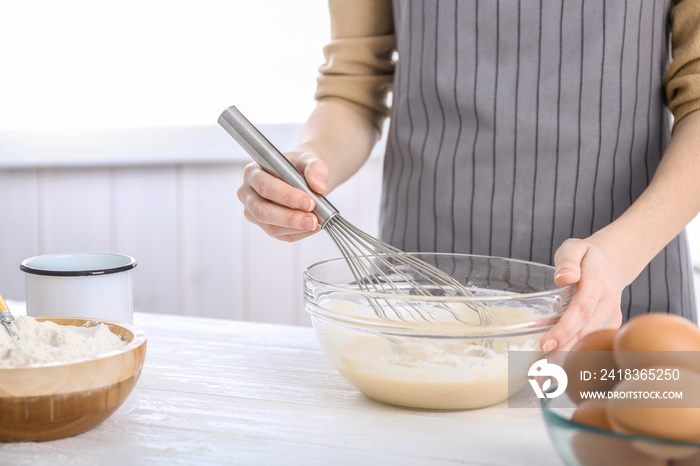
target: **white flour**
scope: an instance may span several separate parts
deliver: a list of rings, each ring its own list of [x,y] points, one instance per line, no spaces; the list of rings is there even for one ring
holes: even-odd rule
[[[89,327],[62,326],[50,321],[39,322],[34,318],[26,316],[18,316],[12,325],[20,336],[19,340],[10,336],[4,328],[0,328],[0,367],[14,367],[45,363],[64,362],[78,359],[89,358],[123,347],[127,344],[117,335],[111,332],[106,324]]]

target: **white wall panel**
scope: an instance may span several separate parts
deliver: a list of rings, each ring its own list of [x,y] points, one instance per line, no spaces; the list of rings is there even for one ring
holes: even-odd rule
[[[111,215],[113,226],[113,241],[111,247],[113,251],[134,256],[137,262],[133,277],[134,283],[134,311],[177,314],[186,314],[182,298],[185,292],[177,278],[181,272],[182,254],[179,244],[181,233],[178,223],[177,198],[178,174],[175,166],[155,167],[126,167],[114,168],[111,189]]]
[[[0,171],[0,186],[2,190],[0,197],[0,211],[4,220],[3,226],[0,230],[0,293],[6,298],[20,301],[26,299],[24,275],[19,269],[19,265],[23,259],[36,255],[38,251],[38,213],[37,190],[37,172],[34,168],[21,170],[12,170]]]
[[[243,209],[235,194],[242,176],[241,166],[216,164],[212,165],[191,165],[182,167],[181,200],[182,246],[181,281],[180,289],[184,292],[184,314],[205,316],[234,319],[243,319],[243,307],[242,252],[243,244],[242,235]]]
[[[298,246],[274,239],[268,236],[258,227],[246,221],[243,225],[242,283],[245,295],[244,304],[244,316],[246,320],[275,323],[290,324],[295,324],[295,305],[298,300],[294,295],[300,285]]]
[[[51,170],[39,169],[38,178],[39,240],[39,253],[53,253],[83,251],[108,251],[110,247],[110,211],[109,168],[64,168]]]

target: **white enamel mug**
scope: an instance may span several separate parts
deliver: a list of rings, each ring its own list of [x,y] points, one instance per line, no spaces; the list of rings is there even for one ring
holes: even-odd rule
[[[20,268],[26,275],[26,297],[27,315],[35,317],[59,316],[91,317],[133,323],[132,269],[137,265],[134,258],[122,254],[95,252],[83,252],[40,255],[26,259],[21,263]]]

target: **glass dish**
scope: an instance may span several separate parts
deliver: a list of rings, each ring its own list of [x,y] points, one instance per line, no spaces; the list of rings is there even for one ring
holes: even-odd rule
[[[519,373],[519,382],[509,381],[508,352],[528,351],[533,362],[542,355],[539,339],[558,321],[569,305],[574,287],[558,287],[553,280],[554,267],[530,262],[495,257],[458,254],[418,253],[412,254],[450,274],[471,291],[472,297],[451,297],[425,283],[433,294],[429,296],[415,294],[405,279],[397,275],[390,278],[407,294],[370,293],[359,289],[342,257],[312,264],[304,273],[304,301],[320,344],[338,371],[367,397],[385,403],[411,408],[445,410],[481,408],[501,403],[527,383],[527,364]],[[479,323],[484,316],[487,323]]]
[[[667,465],[682,466],[700,465],[700,443],[684,442],[639,435],[621,433],[594,427],[570,420],[576,406],[566,395],[554,398],[546,398],[541,401],[543,415],[548,433],[559,456],[567,466],[614,466],[624,465],[647,466],[663,466]]]

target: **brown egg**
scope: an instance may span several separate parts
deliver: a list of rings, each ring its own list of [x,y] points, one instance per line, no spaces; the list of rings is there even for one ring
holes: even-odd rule
[[[588,334],[578,341],[566,355],[563,366],[568,377],[567,394],[571,400],[578,404],[581,400],[580,391],[610,391],[617,381],[609,375],[617,369],[613,350],[613,346],[618,330],[604,329]]]
[[[672,460],[669,464],[673,466],[700,466],[700,448],[695,453],[686,458],[680,459],[676,459]]]
[[[695,442],[700,442],[700,374],[684,368],[679,370],[679,380],[660,381],[656,380],[625,380],[617,384],[613,390],[621,396],[608,400],[608,419],[614,431],[668,439]],[[669,447],[641,442],[638,446],[648,453],[653,453],[660,457],[673,458],[685,458],[694,452],[682,447]],[[662,394],[666,392],[682,392],[682,398],[670,399],[654,399],[641,395],[645,393]],[[651,371],[662,368],[650,368]]]
[[[571,420],[584,424],[606,430],[612,430],[612,429],[607,416],[607,400],[601,399],[584,400],[577,408],[572,415]]]
[[[581,431],[576,433],[571,440],[571,448],[580,465],[585,466],[625,466],[629,465],[640,466],[667,466],[666,460],[647,455],[635,448],[629,440],[602,435],[590,432]]]
[[[682,317],[663,313],[650,313],[634,317],[620,328],[614,342],[615,358],[618,366],[622,369],[637,369],[650,366],[685,367],[693,369],[700,372],[700,329],[697,325]]]

